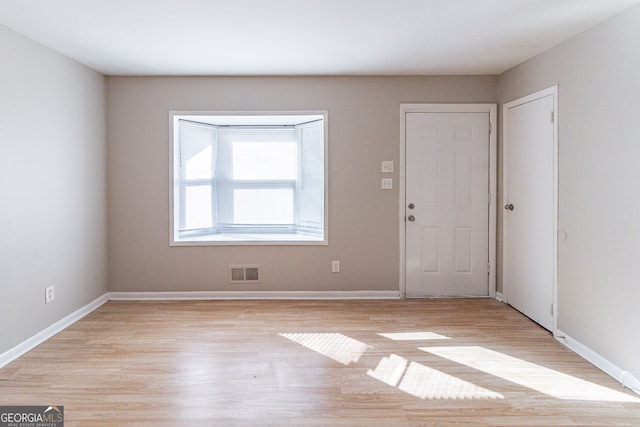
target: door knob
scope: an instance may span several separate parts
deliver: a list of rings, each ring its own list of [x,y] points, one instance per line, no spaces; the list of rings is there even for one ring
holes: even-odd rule
[[[407,219],[409,220],[407,221],[414,222],[415,220],[415,216],[413,215],[409,215]]]
[[[503,207],[507,210],[513,211],[514,209],[514,205],[512,204],[507,204]]]
[[[414,209],[415,207],[416,206],[412,203],[411,202],[408,206],[409,209]]]

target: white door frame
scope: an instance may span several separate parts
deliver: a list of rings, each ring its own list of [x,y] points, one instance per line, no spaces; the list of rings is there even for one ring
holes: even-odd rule
[[[558,230],[558,84],[551,87],[517,99],[504,104],[502,108],[502,133],[503,137],[502,146],[502,158],[503,162],[502,179],[502,184],[503,206],[507,204],[507,195],[505,189],[508,189],[508,158],[507,154],[509,145],[508,136],[509,109],[550,95],[554,96],[553,139],[553,232],[555,237],[553,240],[553,264],[552,302],[553,306],[552,315],[552,332],[555,337],[557,329],[557,315],[558,311],[557,298],[558,256],[557,242]],[[506,277],[505,273],[508,268],[507,233],[507,222],[504,214],[503,216],[502,227],[502,246],[503,250],[502,259],[503,277]],[[503,287],[502,291],[504,302],[508,303],[508,283],[503,281]]]
[[[399,290],[401,296],[406,297],[406,241],[405,237],[406,227],[406,113],[488,113],[490,134],[489,143],[489,191],[488,198],[489,220],[489,233],[488,237],[489,249],[489,270],[488,279],[489,297],[495,297],[496,287],[496,221],[497,187],[497,105],[488,103],[468,104],[437,104],[415,103],[401,103],[400,108],[400,133],[399,202],[399,237],[400,267]]]

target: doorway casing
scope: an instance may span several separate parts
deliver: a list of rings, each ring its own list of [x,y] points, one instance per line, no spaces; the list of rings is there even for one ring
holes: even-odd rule
[[[502,108],[502,133],[503,137],[502,146],[502,177],[503,199],[501,205],[511,204],[508,193],[509,171],[509,123],[510,109],[525,105],[549,97],[553,97],[553,105],[550,118],[553,128],[552,165],[537,165],[540,171],[551,170],[552,174],[553,197],[551,211],[547,213],[552,217],[553,229],[550,237],[552,249],[552,270],[549,275],[552,279],[551,288],[551,325],[550,330],[555,336],[558,329],[558,306],[557,295],[558,261],[558,194],[559,190],[558,175],[559,170],[558,163],[559,144],[558,139],[558,97],[559,87],[557,85],[505,103]],[[509,305],[509,281],[507,280],[509,265],[507,218],[503,215],[502,228],[502,244],[503,252],[502,261],[503,279],[502,299]]]
[[[468,104],[439,104],[417,103],[401,103],[400,108],[400,131],[399,208],[399,239],[400,265],[399,292],[402,297],[406,297],[406,165],[406,114],[411,113],[488,113],[490,122],[489,151],[489,183],[488,190],[489,230],[488,240],[489,250],[488,270],[489,297],[494,298],[496,293],[496,221],[497,185],[497,105],[488,103]]]

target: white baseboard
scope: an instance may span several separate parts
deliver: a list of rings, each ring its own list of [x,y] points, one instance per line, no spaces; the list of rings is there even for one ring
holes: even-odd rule
[[[585,359],[621,383],[624,387],[628,388],[638,394],[640,394],[640,381],[631,373],[619,367],[588,347],[559,330],[556,330],[556,339]]]
[[[0,368],[6,365],[95,310],[110,300],[368,300],[400,299],[399,291],[329,291],[325,292],[307,291],[286,291],[260,292],[252,291],[244,292],[240,291],[230,292],[204,291],[195,292],[113,292],[105,294],[60,320],[33,336],[0,355]]]
[[[68,327],[77,321],[84,317],[98,308],[109,300],[108,294],[104,294],[88,304],[72,313],[14,347],[0,355],[0,368],[11,362],[27,352]]]
[[[504,295],[500,292],[496,292],[495,295],[495,299],[499,301],[500,302],[504,302]]]
[[[400,299],[399,291],[191,291],[189,292],[112,292],[108,295],[110,300],[368,300]]]
[[[267,292],[249,291],[245,292],[239,291],[222,292],[216,291],[192,292],[113,292],[105,294],[60,320],[28,339],[0,355],[0,368],[4,366],[68,327],[110,300],[361,300],[372,299],[379,300],[400,298],[400,294],[396,291],[277,291]],[[632,374],[617,366],[591,349],[557,329],[556,339],[603,371],[617,380],[625,387],[630,389],[640,395],[640,381]],[[502,302],[502,293],[496,292],[496,299]]]
[[[201,292],[108,292],[62,319],[0,355],[0,368],[1,368],[68,327],[110,300],[131,301],[149,300],[153,301],[188,300],[360,300],[373,299],[377,300],[392,299],[400,299],[400,293],[396,291],[333,291],[321,292],[291,291],[255,292],[226,292],[205,291]]]

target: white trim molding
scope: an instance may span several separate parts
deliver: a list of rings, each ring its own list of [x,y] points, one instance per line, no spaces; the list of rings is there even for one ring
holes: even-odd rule
[[[88,304],[72,313],[16,346],[0,355],[0,368],[11,362],[65,329],[111,300],[125,300],[129,301],[144,300],[291,300],[394,300],[402,298],[397,291],[280,291],[266,292],[262,291],[232,292],[206,291],[193,291],[191,292],[116,292],[106,293]],[[630,389],[640,395],[640,382],[633,374],[620,368],[586,346],[557,329],[555,336],[557,340],[617,380],[625,387]],[[498,291],[495,298],[500,300],[501,295]]]
[[[0,355],[0,368],[11,362],[52,337],[65,329],[92,312],[110,300],[107,292],[93,301],[70,314],[38,333]]]
[[[553,211],[553,228],[552,232],[553,240],[552,256],[553,260],[552,283],[552,288],[550,297],[551,309],[551,331],[556,336],[558,314],[559,310],[557,294],[558,270],[558,249],[557,245],[559,193],[558,172],[559,168],[558,159],[559,129],[558,108],[559,86],[555,85],[550,87],[511,101],[502,105],[502,133],[503,137],[502,146],[502,201],[501,206],[505,206],[510,203],[506,189],[508,188],[509,168],[508,159],[509,141],[507,137],[509,127],[510,109],[548,96],[553,96],[553,109],[551,117],[553,125]],[[508,272],[509,268],[508,231],[508,216],[502,215],[502,276],[503,280],[502,287],[502,297],[504,302],[509,303],[509,291]]]
[[[400,110],[399,195],[399,261],[400,265],[399,280],[399,294],[404,297],[406,293],[406,197],[405,193],[406,187],[406,115],[411,112],[430,113],[488,113],[490,130],[489,141],[489,179],[488,188],[490,197],[489,204],[489,222],[488,239],[489,251],[488,297],[494,298],[496,293],[497,275],[496,250],[497,204],[498,200],[497,183],[497,104],[493,103],[400,103]]]
[[[141,300],[389,300],[400,299],[399,291],[292,291],[254,292],[250,291],[242,292],[193,291],[191,292],[114,292],[106,293],[88,304],[72,313],[31,337],[0,355],[0,368],[13,361],[97,309],[110,300],[126,300],[130,301]]]
[[[112,292],[108,295],[110,300],[377,300],[400,299],[399,291],[188,291],[186,292]]]
[[[621,383],[623,387],[627,388],[640,395],[640,381],[631,373],[619,367],[588,347],[559,330],[557,330],[555,336],[557,340],[594,365]]]

